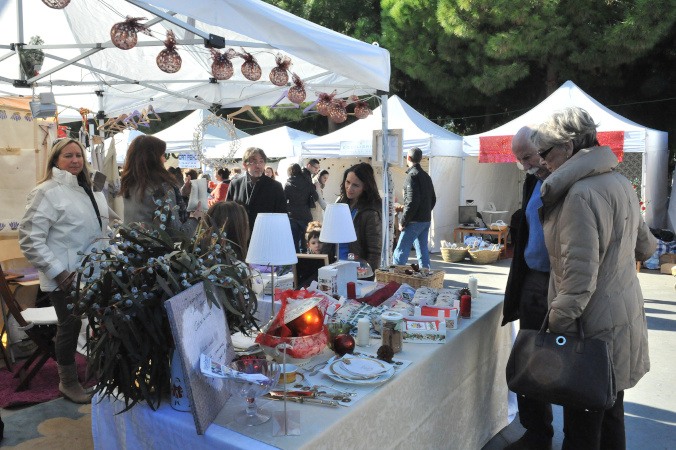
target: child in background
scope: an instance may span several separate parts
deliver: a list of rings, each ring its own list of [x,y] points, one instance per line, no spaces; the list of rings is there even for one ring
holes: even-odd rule
[[[322,223],[318,221],[314,221],[309,223],[306,231],[307,253],[312,254],[321,254],[321,244],[319,238],[321,231]]]

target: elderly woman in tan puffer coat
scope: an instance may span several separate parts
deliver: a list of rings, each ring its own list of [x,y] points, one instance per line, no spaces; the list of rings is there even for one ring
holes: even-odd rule
[[[648,336],[642,294],[636,272],[636,261],[646,260],[654,253],[656,243],[641,215],[637,196],[631,183],[623,176],[613,170],[619,162],[609,146],[599,146],[596,137],[596,124],[587,112],[579,108],[568,108],[545,121],[532,136],[541,158],[551,174],[543,184],[541,190],[543,206],[540,213],[551,264],[549,303],[551,310],[549,328],[554,333],[577,333],[576,319],[580,317],[585,336],[607,341],[614,365],[618,394],[616,404],[610,410],[593,412],[564,407],[564,449],[625,448],[623,391],[634,386],[649,369]]]

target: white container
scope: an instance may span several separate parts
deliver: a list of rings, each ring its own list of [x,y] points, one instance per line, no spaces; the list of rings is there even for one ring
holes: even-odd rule
[[[171,380],[170,388],[171,394],[171,407],[177,411],[190,412],[192,408],[188,397],[179,356],[177,351],[174,350],[170,366]]]
[[[370,319],[363,317],[358,320],[358,327],[356,345],[363,347],[370,345]]]

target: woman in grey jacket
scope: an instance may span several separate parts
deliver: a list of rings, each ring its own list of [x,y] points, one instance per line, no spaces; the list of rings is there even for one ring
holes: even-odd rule
[[[539,127],[532,137],[544,164],[551,173],[541,187],[543,205],[540,212],[551,265],[549,295],[550,316],[549,329],[556,333],[577,333],[576,319],[580,319],[586,337],[599,339],[607,342],[613,360],[618,394],[615,405],[610,410],[593,412],[564,407],[564,449],[625,448],[623,397],[624,390],[633,387],[649,369],[648,334],[642,294],[636,273],[636,261],[648,259],[654,252],[656,243],[640,213],[638,198],[630,182],[614,170],[619,161],[608,146],[600,147],[596,139],[596,124],[587,112],[579,108],[569,108],[554,115]]]
[[[165,161],[166,143],[159,138],[144,135],[134,138],[128,149],[122,173],[120,193],[123,197],[124,211],[124,223],[128,224],[134,222],[151,224],[153,220],[158,201],[170,200],[172,205],[177,205],[178,209],[166,220],[170,235],[175,230],[182,232],[187,236],[192,236],[196,229],[198,220],[195,216],[200,216],[200,209],[188,217],[180,190],[176,184],[176,179],[164,167]]]
[[[80,264],[84,253],[89,253],[93,247],[102,247],[109,220],[100,213],[107,214],[108,208],[104,195],[99,192],[92,192],[84,148],[80,142],[72,139],[61,139],[54,142],[50,154],[45,174],[28,196],[26,211],[19,228],[19,240],[22,251],[27,259],[39,272],[41,290],[48,292],[58,318],[55,351],[60,379],[59,390],[67,398],[76,403],[89,403],[90,397],[79,384],[75,361],[75,352],[82,321],[69,312],[66,296],[72,284],[73,274]]]

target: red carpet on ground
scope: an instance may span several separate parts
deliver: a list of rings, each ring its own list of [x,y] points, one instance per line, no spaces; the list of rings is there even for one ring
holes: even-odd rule
[[[4,367],[0,368],[0,408],[41,403],[53,400],[61,396],[58,388],[59,380],[57,365],[55,361],[50,359],[37,373],[30,383],[26,390],[19,392],[14,391],[19,384],[19,379],[14,377],[14,375],[24,363],[15,364],[15,373],[10,372]],[[81,354],[76,354],[76,360],[80,380],[84,380],[86,365],[86,360]],[[87,386],[95,384],[93,380]]]

